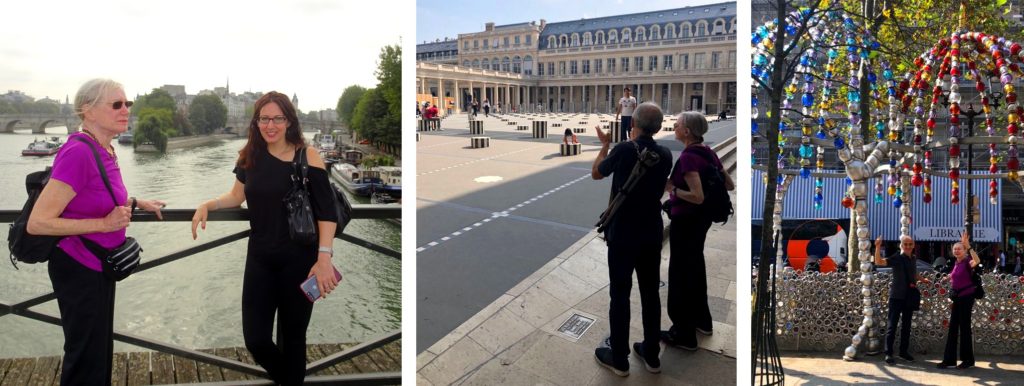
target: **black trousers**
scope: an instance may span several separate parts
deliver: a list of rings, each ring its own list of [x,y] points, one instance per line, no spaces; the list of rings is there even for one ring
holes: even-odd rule
[[[688,217],[673,220],[670,225],[670,256],[668,274],[668,291],[667,310],[673,325],[671,329],[675,334],[688,334],[694,338],[698,327],[710,331],[712,327],[712,319],[708,305],[706,267],[704,252],[705,239],[712,222],[705,219]]]
[[[266,369],[270,376],[276,383],[284,385],[301,385],[305,377],[306,355],[306,332],[311,316],[313,305],[300,290],[300,284],[305,280],[316,259],[315,253],[304,256],[296,256],[292,254],[264,254],[250,251],[246,263],[242,295],[242,325],[245,344],[256,362]],[[277,319],[277,344],[272,340],[275,315]]]
[[[632,128],[632,116],[621,116],[620,133],[620,141],[629,141],[629,134]]]
[[[957,341],[959,336],[959,354],[960,358],[964,363],[971,364],[975,363],[971,325],[971,315],[975,301],[973,297],[969,296],[967,297],[959,297],[954,300],[952,305],[946,344],[944,349],[943,360],[944,363],[955,363],[957,359]]]
[[[661,309],[659,292],[658,294],[661,244],[641,247],[608,246],[608,253],[610,308],[609,312],[610,342],[614,360],[625,361],[629,351],[630,300],[633,274],[635,269],[641,300],[644,350],[646,355],[657,355],[660,350],[659,344]]]
[[[900,328],[900,334],[901,338],[900,343],[899,353],[909,353],[910,336],[913,311],[906,310],[906,303],[905,299],[897,299],[889,298],[889,304],[888,323],[885,344],[885,355],[889,356],[893,355],[893,347],[895,343],[897,328]]]
[[[60,381],[61,385],[111,385],[113,343],[112,339],[115,291],[115,282],[108,279],[100,272],[90,270],[72,258],[59,248],[55,248],[47,266],[53,289],[57,299],[65,340]]]

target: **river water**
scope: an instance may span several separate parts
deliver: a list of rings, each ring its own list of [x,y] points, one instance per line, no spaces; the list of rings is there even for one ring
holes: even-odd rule
[[[208,348],[244,346],[241,330],[240,298],[246,248],[244,239],[132,276],[118,284],[114,330],[191,348]],[[401,328],[401,261],[339,240],[335,240],[334,263],[345,277],[330,297],[316,302],[307,335],[307,343],[338,343],[361,342],[380,334]],[[231,171],[244,139],[234,139],[196,148],[171,150],[166,154],[135,154],[131,146],[115,144],[122,175],[131,196],[166,200],[169,209],[193,209],[200,203],[229,190],[235,178]],[[195,242],[191,239],[190,223],[181,222],[131,224],[127,233],[136,238],[145,249],[143,259],[152,259],[248,228],[247,222],[210,222]],[[0,209],[20,209],[25,201],[24,176],[52,164],[53,157],[22,157],[19,152],[40,134],[0,134]],[[63,337],[60,327],[12,315],[0,316],[0,358],[57,355],[62,354]],[[0,262],[0,301],[10,304],[52,291],[45,264],[20,264],[17,271],[8,263],[6,249]],[[396,250],[400,249],[400,227],[384,220],[353,220],[346,229],[347,233]],[[59,316],[55,300],[33,308],[37,311]],[[58,135],[66,139],[66,128],[47,128],[47,136]],[[141,351],[137,346],[115,343],[116,351]],[[0,236],[6,244],[8,226],[0,223]],[[368,203],[360,198],[352,203]]]

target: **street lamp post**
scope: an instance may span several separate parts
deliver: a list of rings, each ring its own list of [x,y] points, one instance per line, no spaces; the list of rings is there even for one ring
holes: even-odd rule
[[[967,195],[968,199],[964,223],[965,230],[973,239],[973,205],[974,201],[973,188],[973,183],[970,177],[973,173],[973,145],[969,143],[967,147],[968,159],[967,169],[968,173],[967,184]],[[973,137],[974,121],[974,117],[981,114],[973,109],[973,104],[969,104],[967,111],[962,111],[959,113],[967,118],[967,122],[968,130],[967,134],[968,138]]]

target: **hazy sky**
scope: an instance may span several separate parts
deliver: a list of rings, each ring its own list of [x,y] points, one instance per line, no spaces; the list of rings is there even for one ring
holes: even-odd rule
[[[4,15],[0,38],[0,93],[18,89],[36,98],[49,97],[63,101],[67,94],[73,99],[78,87],[92,77],[107,77],[123,83],[129,99],[166,84],[184,85],[188,94],[223,85],[229,80],[232,92],[275,90],[299,97],[299,108],[305,111],[333,108],[345,87],[355,84],[370,88],[377,83],[374,73],[380,49],[385,45],[400,44],[402,38],[412,42],[413,0],[392,0],[365,2],[336,0],[250,1],[189,0],[116,2],[103,0],[73,1],[0,1],[0,15]]]
[[[483,32],[486,22],[493,22],[497,25],[501,25],[533,21],[538,21],[543,18],[549,23],[643,12],[725,2],[721,0],[592,0],[588,1],[568,0],[553,0],[475,1],[457,0],[440,2],[417,0],[416,16],[417,20],[416,43],[438,39],[457,38],[459,33]]]

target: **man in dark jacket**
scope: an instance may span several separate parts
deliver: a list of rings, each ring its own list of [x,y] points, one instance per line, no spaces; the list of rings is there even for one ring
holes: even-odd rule
[[[900,237],[900,253],[889,256],[883,259],[881,255],[882,237],[878,236],[875,243],[874,263],[879,266],[892,266],[892,279],[889,294],[888,304],[889,308],[887,330],[885,344],[885,361],[889,364],[895,363],[893,356],[893,347],[895,343],[897,329],[902,322],[900,348],[898,356],[906,361],[915,361],[909,352],[911,325],[913,313],[907,305],[907,294],[917,281],[928,282],[916,272],[916,261],[913,254],[915,244],[913,239],[909,236],[904,235]]]
[[[602,146],[592,166],[592,176],[596,181],[612,175],[611,199],[623,188],[642,152],[646,149],[655,152],[660,158],[633,187],[626,199],[607,223],[605,233],[608,249],[610,304],[609,316],[610,332],[610,347],[597,347],[595,354],[597,362],[620,376],[628,375],[630,300],[633,273],[635,269],[641,299],[644,340],[633,344],[634,351],[643,359],[647,370],[653,373],[660,372],[659,345],[660,338],[661,306],[658,292],[663,231],[663,223],[660,209],[665,183],[672,166],[671,152],[654,141],[653,136],[660,128],[663,117],[660,107],[652,103],[643,103],[633,113],[633,140],[620,143],[609,152],[611,135],[596,128]]]

